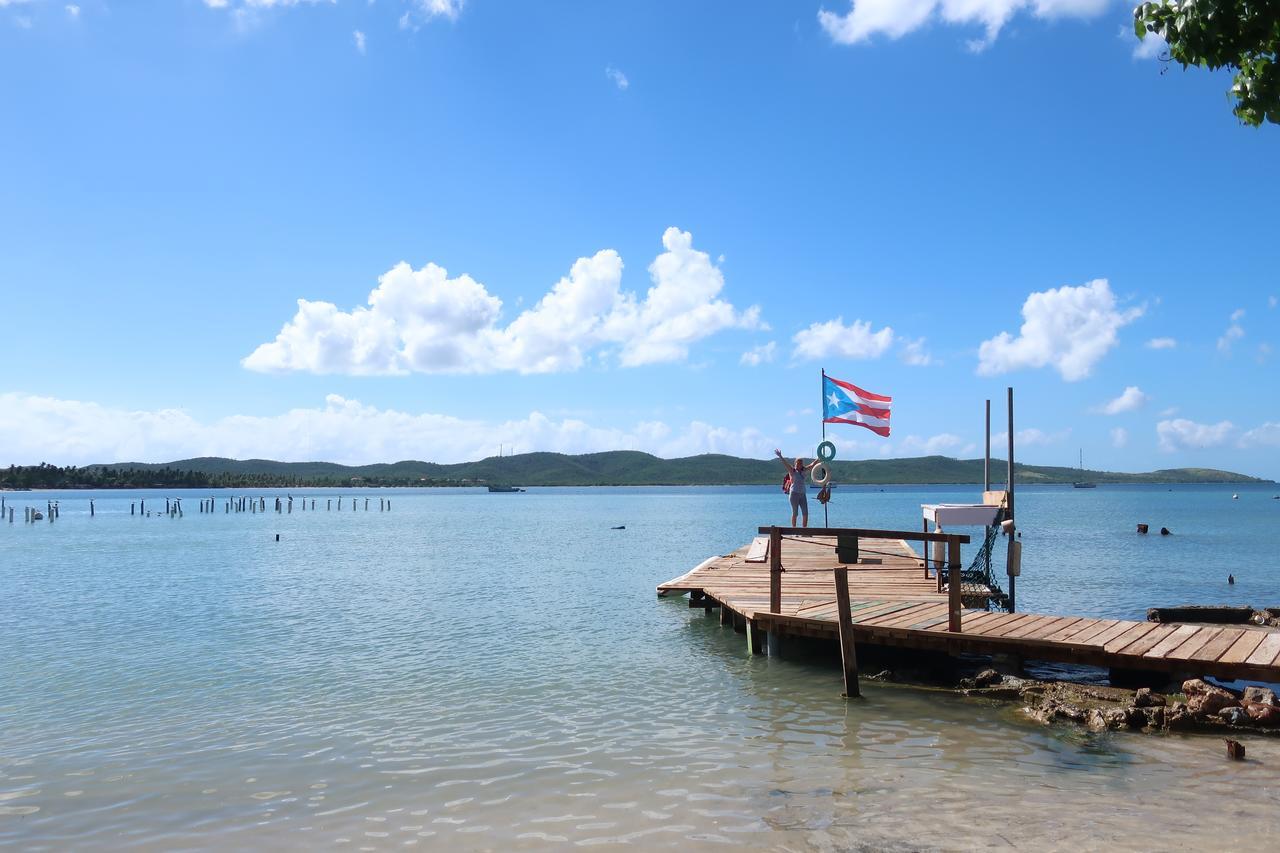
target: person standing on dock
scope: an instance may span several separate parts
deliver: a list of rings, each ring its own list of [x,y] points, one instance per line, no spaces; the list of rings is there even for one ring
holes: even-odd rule
[[[798,514],[803,518],[802,527],[808,527],[807,486],[807,473],[819,462],[815,459],[812,463],[805,464],[802,458],[797,457],[793,465],[785,460],[780,451],[776,448],[775,453],[788,472],[788,494],[791,507],[791,526],[795,528]]]

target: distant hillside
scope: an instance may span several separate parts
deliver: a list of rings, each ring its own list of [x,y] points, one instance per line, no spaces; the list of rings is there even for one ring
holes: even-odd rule
[[[64,472],[62,485],[132,485],[153,476],[175,485],[218,486],[313,485],[470,485],[497,483],[530,486],[649,485],[741,485],[779,483],[784,472],[776,460],[759,460],[712,454],[667,460],[634,450],[584,454],[531,453],[452,464],[407,461],[358,466],[321,462],[286,462],[203,457],[160,464],[118,463],[75,469],[44,469]],[[898,459],[837,461],[832,465],[834,480],[846,484],[904,484],[981,483],[983,460],[930,456]],[[1084,471],[1083,476],[1096,483],[1231,483],[1270,482],[1241,474],[1213,469],[1188,468],[1139,473]],[[1028,484],[1068,484],[1082,476],[1079,468],[1016,465],[1017,482]],[[1002,482],[1005,468],[1003,461],[992,460],[993,481]],[[4,472],[0,470],[0,484],[17,485]]]

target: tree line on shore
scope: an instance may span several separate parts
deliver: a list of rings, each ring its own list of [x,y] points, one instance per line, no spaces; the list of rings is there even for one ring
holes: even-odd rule
[[[0,489],[123,489],[146,488],[250,488],[380,486],[454,486],[465,485],[461,480],[400,476],[378,477],[347,477],[331,475],[303,475],[262,472],[211,472],[173,467],[169,465],[144,467],[103,465],[62,467],[42,463],[29,466],[10,465],[7,469],[0,469]]]

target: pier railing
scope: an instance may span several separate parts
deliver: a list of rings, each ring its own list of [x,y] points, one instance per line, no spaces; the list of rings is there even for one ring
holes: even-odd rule
[[[808,528],[760,526],[757,533],[769,535],[770,595],[770,613],[781,614],[781,576],[784,569],[782,559],[782,537],[831,537],[836,539],[838,554],[842,563],[856,564],[858,560],[859,540],[864,539],[895,539],[923,543],[923,567],[927,578],[929,569],[928,547],[933,543],[944,543],[947,552],[945,574],[948,593],[948,631],[961,632],[962,600],[962,580],[961,545],[971,541],[967,534],[851,528]],[[944,567],[938,565],[936,573],[938,593],[942,591],[944,583]],[[838,588],[842,569],[836,568],[836,582]]]

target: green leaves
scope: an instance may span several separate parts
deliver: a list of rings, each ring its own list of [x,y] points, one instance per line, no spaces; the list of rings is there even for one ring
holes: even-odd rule
[[[1212,69],[1227,67],[1236,69],[1231,94],[1237,100],[1233,112],[1244,123],[1258,127],[1265,121],[1280,125],[1280,67],[1277,63],[1277,54],[1280,49],[1280,0],[1165,0],[1138,4],[1134,10],[1134,32],[1140,40],[1150,33],[1159,34],[1169,45],[1170,58],[1185,67],[1194,66]]]

